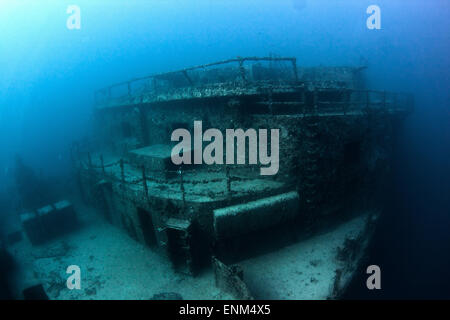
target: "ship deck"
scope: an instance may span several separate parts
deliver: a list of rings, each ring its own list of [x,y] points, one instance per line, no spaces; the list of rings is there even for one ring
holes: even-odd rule
[[[145,171],[145,181],[149,196],[164,199],[183,201],[183,194],[185,202],[206,203],[243,199],[250,199],[258,195],[265,196],[280,193],[286,190],[287,186],[284,182],[275,180],[272,178],[259,175],[259,168],[239,168],[235,166],[227,173],[226,166],[201,166],[183,172],[182,183],[179,171],[166,170],[170,175],[161,177],[162,171]],[[142,168],[133,163],[114,155],[107,155],[103,157],[105,164],[103,169],[100,163],[89,163],[87,158],[82,162],[83,170],[86,174],[95,176],[97,181],[104,179],[118,186],[123,185],[138,197],[142,196],[145,191]],[[92,154],[92,159],[100,158],[100,154]],[[122,170],[121,161],[124,165]]]
[[[413,107],[413,100],[411,94],[405,93],[356,89],[343,81],[324,79],[304,79],[300,77],[296,57],[240,57],[235,59],[231,59],[159,74],[155,74],[110,85],[95,92],[94,100],[96,111],[103,111],[140,106],[188,104],[193,101],[217,99],[236,100],[244,98],[250,113],[289,114],[336,115],[349,115],[370,110],[379,110],[394,113],[411,111]],[[359,72],[366,67],[354,67],[352,72]],[[269,63],[265,70],[261,63]],[[259,73],[265,73],[262,77]],[[339,98],[329,98],[334,96]]]

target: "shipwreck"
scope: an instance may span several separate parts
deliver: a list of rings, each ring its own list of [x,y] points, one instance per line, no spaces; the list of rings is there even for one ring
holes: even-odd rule
[[[413,109],[413,98],[411,94],[370,90],[365,87],[364,67],[301,67],[293,57],[239,57],[232,59],[134,79],[108,86],[95,93],[93,139],[88,142],[73,144],[72,157],[77,179],[83,199],[113,224],[124,229],[131,237],[168,257],[177,271],[195,276],[203,268],[213,265],[225,266],[238,262],[247,255],[257,254],[259,247],[272,243],[301,240],[330,224],[336,224],[362,212],[371,212],[359,238],[349,239],[337,254],[340,259],[355,260],[355,250],[363,250],[362,245],[370,236],[384,199],[384,184],[389,173],[393,144],[402,121]],[[231,128],[279,129],[279,171],[273,175],[260,175],[260,166],[248,162],[244,165],[175,165],[171,160],[171,133],[179,127],[193,132],[194,121],[202,121],[204,127],[225,130]],[[337,270],[331,293],[336,296],[342,288],[345,270]],[[238,283],[241,278],[238,271],[233,277]]]

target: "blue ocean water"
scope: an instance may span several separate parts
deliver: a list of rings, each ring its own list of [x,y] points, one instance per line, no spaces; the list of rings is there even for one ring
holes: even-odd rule
[[[352,285],[348,297],[385,297],[390,298],[413,297],[450,297],[450,147],[449,71],[450,67],[450,3],[446,0],[369,0],[306,0],[180,1],[58,0],[28,1],[0,0],[0,198],[3,209],[0,213],[6,221],[14,191],[12,185],[14,160],[17,153],[35,170],[63,179],[70,174],[69,144],[89,135],[94,91],[109,84],[131,78],[239,56],[265,56],[272,54],[297,57],[298,66],[331,65],[357,65],[366,61],[368,85],[371,89],[414,92],[416,110],[407,120],[396,152],[395,175],[392,179],[390,203],[383,227],[376,236],[371,259],[386,271],[383,291],[373,293]],[[81,29],[69,30],[65,24],[69,16],[65,9],[73,3],[81,8]],[[381,30],[369,30],[366,25],[368,6],[373,4],[381,8]]]

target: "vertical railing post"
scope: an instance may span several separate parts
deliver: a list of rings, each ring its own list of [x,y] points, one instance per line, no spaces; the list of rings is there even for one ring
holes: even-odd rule
[[[313,98],[313,102],[314,112],[317,113],[318,111],[318,95],[317,88],[314,88]]]
[[[180,168],[179,172],[180,178],[180,189],[182,194],[182,198],[183,206],[186,207],[185,191],[184,184],[183,176],[183,172]]]
[[[298,82],[298,72],[296,58],[294,58],[290,61],[292,61],[292,63],[294,75],[295,82]]]
[[[244,61],[242,58],[238,57],[239,61],[239,67],[240,73],[242,80],[245,83],[246,82],[245,69],[243,65]]]
[[[268,91],[268,103],[269,113],[273,115],[274,114],[273,107],[273,91],[271,87]]]
[[[228,165],[226,167],[225,165],[226,171],[226,176],[227,188],[227,192],[228,198],[231,198],[231,193],[232,195],[231,188],[231,184],[230,169]]]
[[[305,115],[307,106],[306,97],[306,92],[304,88],[302,90],[302,104],[303,102],[302,110],[303,116]]]
[[[186,70],[183,70],[182,72],[184,76],[188,81],[191,86],[195,85],[194,84],[193,81],[188,74]]]
[[[142,177],[143,181],[144,193],[147,200],[148,198],[148,188],[146,176],[145,170],[145,166],[143,164],[142,169]]]

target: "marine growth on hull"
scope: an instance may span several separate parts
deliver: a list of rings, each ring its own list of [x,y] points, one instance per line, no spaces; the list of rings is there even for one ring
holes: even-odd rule
[[[150,272],[161,269],[166,263],[171,265],[165,285],[153,285],[156,299],[175,298],[306,299],[339,297],[363,258],[383,203],[383,186],[389,174],[390,159],[397,128],[414,105],[410,94],[368,90],[364,82],[364,66],[344,67],[302,67],[294,57],[239,57],[232,59],[126,81],[99,90],[95,94],[93,135],[86,141],[74,143],[71,148],[74,175],[83,203],[78,205],[88,208],[105,229],[129,236],[127,245],[142,248]],[[36,223],[50,229],[54,219],[76,220],[76,205],[63,201],[21,216],[24,228],[32,243],[39,243],[43,235],[37,231]],[[84,292],[99,298],[109,298],[105,284],[94,286],[95,291]],[[79,217],[87,222],[76,232],[85,233],[94,217]],[[136,268],[146,273],[142,260],[136,259]],[[181,137],[177,133],[189,133],[178,150]],[[126,265],[131,254],[124,252],[122,264]],[[192,290],[193,283],[205,290]],[[56,289],[44,288],[51,296]],[[94,232],[91,241],[100,236]],[[183,163],[174,163],[177,156]]]

